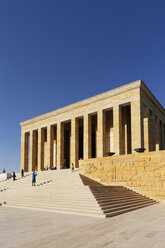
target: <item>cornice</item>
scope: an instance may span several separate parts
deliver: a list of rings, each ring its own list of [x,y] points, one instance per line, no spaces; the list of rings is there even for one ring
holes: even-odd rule
[[[79,107],[80,107],[93,103],[97,101],[103,100],[113,96],[121,94],[137,88],[140,88],[142,83],[144,84],[141,79],[136,81],[117,88],[111,90],[97,95],[86,99],[58,109],[47,113],[30,119],[22,122],[20,124],[21,127],[24,126],[35,123],[36,122],[49,118],[53,117],[60,114],[73,110]]]
[[[165,110],[164,108],[156,98],[150,90],[142,80],[141,83],[141,89],[150,100],[155,106],[156,104],[156,106],[159,110],[161,113],[161,114],[165,115]]]

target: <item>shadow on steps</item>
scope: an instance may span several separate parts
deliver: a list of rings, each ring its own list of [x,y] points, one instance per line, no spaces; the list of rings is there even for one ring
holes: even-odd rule
[[[97,202],[101,208],[106,217],[112,217],[121,214],[136,210],[145,207],[155,204],[159,203],[155,201],[138,193],[126,188],[127,187],[121,186],[105,186],[85,176],[81,175],[80,176],[80,177],[84,185],[89,187],[91,191]]]

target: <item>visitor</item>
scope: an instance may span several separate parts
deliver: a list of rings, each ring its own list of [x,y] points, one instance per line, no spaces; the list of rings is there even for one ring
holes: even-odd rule
[[[16,179],[16,175],[14,171],[13,173],[13,181],[17,180]]]
[[[24,170],[22,168],[21,172],[21,176],[23,179],[24,175]]]
[[[5,167],[3,170],[3,173],[7,173],[5,171]]]
[[[37,175],[34,171],[32,174],[32,186],[35,186],[36,182],[36,177]]]
[[[72,173],[74,170],[74,164],[72,162]]]

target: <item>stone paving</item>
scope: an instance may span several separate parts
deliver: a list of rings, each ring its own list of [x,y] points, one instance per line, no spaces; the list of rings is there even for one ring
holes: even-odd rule
[[[119,248],[165,248],[165,204],[161,203],[135,211],[115,217],[107,219],[103,219],[92,217],[87,217],[75,215],[60,214],[43,211],[38,211],[27,209],[23,209],[4,207],[0,207],[0,247],[3,248],[56,248],[83,248]]]

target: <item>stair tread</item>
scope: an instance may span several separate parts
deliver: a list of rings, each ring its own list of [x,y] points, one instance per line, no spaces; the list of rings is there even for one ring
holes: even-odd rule
[[[38,172],[37,178],[36,187],[31,187],[31,173],[22,178],[17,173],[17,180],[14,182],[11,180],[0,182],[0,202],[7,202],[7,206],[12,206],[36,209],[41,209],[60,212],[90,215],[104,216],[109,217],[143,207],[145,207],[156,203],[157,202],[122,186],[105,186],[91,179],[84,177],[79,177],[78,172],[73,173],[69,170],[64,171],[52,171]]]

